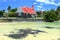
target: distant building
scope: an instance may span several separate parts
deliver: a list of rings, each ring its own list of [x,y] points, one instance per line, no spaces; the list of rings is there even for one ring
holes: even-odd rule
[[[16,11],[17,16],[21,16],[22,14],[20,13],[24,11],[20,8],[18,8],[17,13]]]
[[[32,4],[32,8],[26,7],[27,6],[19,8],[17,12],[18,16],[21,16],[22,15],[22,11],[26,16],[36,17],[36,11],[34,10],[34,6]]]

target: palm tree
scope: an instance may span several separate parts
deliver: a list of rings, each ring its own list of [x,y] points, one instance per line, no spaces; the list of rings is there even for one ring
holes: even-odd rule
[[[11,6],[8,6],[7,10],[10,11],[11,10]]]
[[[8,21],[8,16],[11,9],[11,6],[8,6],[7,11],[8,9],[7,17],[6,15]]]

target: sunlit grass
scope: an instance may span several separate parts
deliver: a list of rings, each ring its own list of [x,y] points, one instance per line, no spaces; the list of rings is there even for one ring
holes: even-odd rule
[[[17,31],[14,29],[22,29],[27,28],[36,29],[43,30],[49,33],[45,34],[43,33],[37,34],[37,36],[35,39],[32,35],[28,34],[30,35],[25,38],[21,40],[31,40],[30,38],[32,37],[32,39],[33,40],[33,39],[36,40],[42,40],[46,39],[47,40],[56,39],[60,37],[60,29],[49,29],[43,28],[47,26],[52,27],[60,27],[60,22],[50,22],[52,23],[48,22],[9,22],[11,23],[8,22],[6,23],[0,23],[0,40],[2,40],[2,39],[4,40],[8,39],[9,40],[13,40],[13,39],[3,36],[3,34],[7,34],[11,32],[12,31]],[[5,39],[3,39],[4,37]]]

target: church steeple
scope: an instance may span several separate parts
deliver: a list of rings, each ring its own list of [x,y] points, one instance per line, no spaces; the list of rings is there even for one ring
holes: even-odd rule
[[[34,5],[32,5],[32,9],[34,10]]]

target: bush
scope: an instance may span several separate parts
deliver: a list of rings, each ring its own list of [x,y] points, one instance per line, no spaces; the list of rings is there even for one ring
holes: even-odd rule
[[[44,13],[44,20],[47,22],[53,22],[59,19],[54,10],[51,10]]]
[[[16,13],[14,12],[8,12],[8,16],[11,17],[16,17]]]

